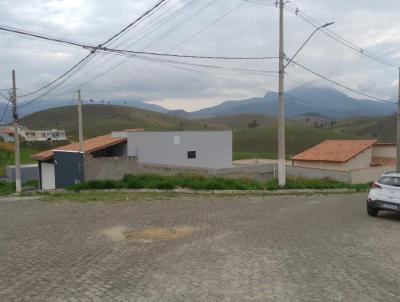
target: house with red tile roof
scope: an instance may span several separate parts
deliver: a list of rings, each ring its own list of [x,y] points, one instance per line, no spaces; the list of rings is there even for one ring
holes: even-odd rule
[[[396,152],[396,148],[395,144],[381,144],[376,141],[378,140],[326,140],[298,154],[291,159],[294,166],[298,166],[310,168],[314,168],[339,171],[352,171],[370,168],[380,166],[386,166],[390,167],[395,165]]]
[[[30,157],[38,161],[40,185],[41,189],[49,189],[62,188],[78,182],[84,181],[84,156],[90,156],[94,158],[126,156],[127,152],[127,138],[116,138],[109,134],[85,140],[83,153],[80,152],[80,143],[74,143],[38,153]]]

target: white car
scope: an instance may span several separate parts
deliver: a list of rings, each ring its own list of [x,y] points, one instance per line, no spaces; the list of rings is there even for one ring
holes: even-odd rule
[[[367,211],[370,216],[376,216],[379,212],[381,210],[396,211],[400,211],[400,173],[392,172],[383,174],[380,179],[374,183],[369,193],[367,201]]]

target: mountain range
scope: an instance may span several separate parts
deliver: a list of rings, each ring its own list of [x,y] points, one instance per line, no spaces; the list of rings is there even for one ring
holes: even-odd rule
[[[396,111],[397,107],[396,102],[381,102],[364,99],[357,99],[349,96],[333,88],[301,87],[288,91],[285,95],[285,103],[286,117],[291,118],[309,113],[317,114],[334,119],[339,119],[357,116],[362,117],[369,117],[386,115],[390,115]],[[162,113],[166,113],[172,116],[184,119],[195,119],[249,113],[255,113],[275,116],[278,111],[278,94],[274,92],[267,92],[263,97],[256,97],[240,100],[234,100],[226,101],[218,105],[192,112],[188,112],[183,110],[169,110],[159,105],[151,104],[138,100],[114,100],[110,101],[100,100],[85,100],[83,104],[107,104],[127,106]],[[21,117],[50,108],[60,107],[72,104],[71,100],[63,100],[55,102],[50,101],[42,101],[25,106],[21,106],[19,113]],[[10,109],[3,119],[6,123],[10,121],[11,117]],[[5,104],[1,102],[0,107],[2,113],[5,109]]]
[[[296,88],[286,93],[285,98],[285,109],[287,118],[294,117],[312,112],[327,117],[338,119],[356,116],[362,116],[369,117],[383,115],[389,115],[396,111],[396,104],[389,102],[381,102],[369,100],[353,98],[337,90],[330,88]],[[228,101],[216,106],[189,113],[188,117],[192,119],[195,118],[201,118],[248,113],[260,113],[274,116],[278,111],[278,94],[273,92],[268,92],[262,97],[258,97],[236,101]],[[180,112],[181,116],[184,113]]]

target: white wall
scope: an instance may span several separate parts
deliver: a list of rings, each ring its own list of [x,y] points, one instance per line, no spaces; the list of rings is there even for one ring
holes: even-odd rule
[[[138,162],[162,164],[175,166],[192,167],[217,168],[226,168],[232,166],[232,131],[178,131],[176,132],[132,132],[122,133],[124,132],[113,133],[113,137],[119,137],[127,135],[128,141],[128,156],[138,156]],[[188,151],[196,151],[196,159],[188,159]]]
[[[329,170],[336,171],[348,171],[348,167],[347,163],[340,163],[328,162],[308,161],[299,161],[295,160],[294,162],[294,166],[301,167]]]
[[[54,164],[52,163],[48,163],[42,162],[41,165],[41,179],[42,189],[45,190],[50,190],[55,189],[55,173]]]
[[[369,168],[371,167],[372,157],[372,148],[370,148],[366,150],[359,154],[348,162],[347,166],[349,171],[353,171],[355,170]]]
[[[372,147],[372,156],[375,157],[395,158],[396,158],[396,146],[394,145],[376,145]]]
[[[395,171],[395,166],[386,166],[382,167],[371,167],[366,169],[356,170],[351,172],[351,179],[352,179],[351,183],[354,184],[366,183],[378,180],[385,172]]]

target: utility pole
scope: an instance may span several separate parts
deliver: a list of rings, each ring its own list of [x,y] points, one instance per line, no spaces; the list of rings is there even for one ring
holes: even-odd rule
[[[15,72],[16,71],[12,70],[12,80],[13,84],[12,95],[12,106],[13,120],[14,128],[15,150],[15,175],[16,189],[16,193],[20,194],[22,190],[21,187],[21,181],[20,160],[19,135],[19,125],[18,127],[19,120],[17,110],[17,103],[16,82]]]
[[[280,187],[284,187],[286,184],[285,149],[285,109],[284,86],[284,74],[285,70],[284,59],[285,55],[284,50],[284,0],[280,0],[280,6],[279,29],[279,100],[278,123],[278,183]]]
[[[397,147],[397,151],[396,168],[396,172],[400,173],[400,67],[399,70],[399,80],[398,87],[399,85],[398,96],[398,102],[397,121],[397,139],[396,143]]]
[[[82,104],[81,95],[81,91],[80,89],[77,91],[78,95],[78,100],[77,98],[78,104],[78,114],[79,132],[79,138],[80,152],[83,153],[84,153],[84,148],[83,131],[82,112]]]

